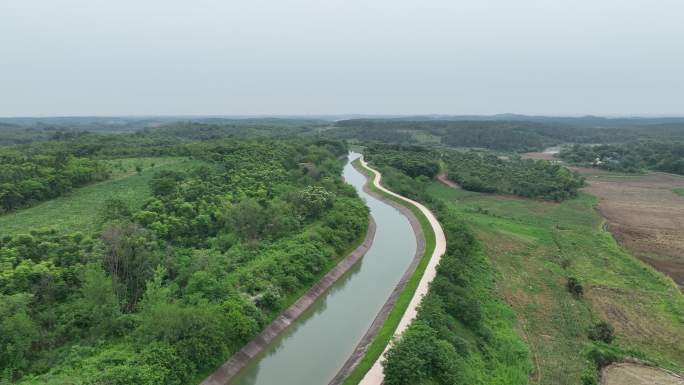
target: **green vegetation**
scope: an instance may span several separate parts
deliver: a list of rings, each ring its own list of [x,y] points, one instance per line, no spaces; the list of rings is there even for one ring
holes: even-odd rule
[[[684,188],[677,188],[673,189],[673,191],[676,195],[677,194],[681,196],[684,196]]]
[[[0,122],[0,146],[6,145],[23,144],[35,141],[46,140],[50,134],[41,130],[31,129],[19,127],[9,124]]]
[[[584,179],[560,165],[538,160],[522,159],[515,157],[508,159],[502,159],[496,155],[471,151],[465,152],[450,151],[445,153],[442,158],[446,166],[449,178],[459,183],[461,187],[467,190],[480,192],[512,194],[524,197],[560,201],[576,196],[578,189],[584,185]]]
[[[193,168],[199,166],[201,162],[178,157],[160,157],[158,158],[124,158],[106,162],[112,171],[112,177],[104,181],[75,189],[65,196],[47,201],[30,208],[19,210],[0,216],[0,232],[4,235],[13,235],[25,232],[29,229],[54,229],[64,233],[77,232],[90,233],[97,229],[104,219],[103,207],[108,200],[116,199],[121,201],[132,210],[138,210],[147,199],[151,197],[149,182],[156,173],[163,170],[181,170]],[[137,165],[143,168],[139,173],[134,170]]]
[[[384,363],[385,381],[388,385],[413,384],[526,384],[532,366],[528,349],[515,332],[515,317],[511,309],[497,299],[494,270],[479,249],[479,245],[465,224],[455,216],[453,211],[445,209],[440,212],[440,219],[448,239],[447,252],[439,263],[437,275],[431,284],[429,292],[423,299],[416,319],[399,339],[392,346]]]
[[[556,118],[521,116],[466,117],[436,119],[424,118],[370,119],[356,119],[337,121],[334,126],[323,133],[328,137],[349,140],[366,144],[373,142],[411,145],[416,143],[462,147],[488,148],[494,150],[523,152],[536,150],[563,143],[611,143],[632,141],[646,138],[663,141],[684,140],[684,119],[610,119],[590,117],[580,118]]]
[[[562,159],[573,164],[590,165],[608,170],[634,173],[646,170],[654,170],[684,175],[684,142],[669,142],[639,141],[620,144],[590,146],[575,145],[562,148],[559,155]]]
[[[604,343],[609,344],[614,340],[614,328],[610,324],[605,321],[601,321],[589,328],[588,337],[593,341],[599,341]]]
[[[119,138],[89,137],[33,145],[22,149],[26,153],[68,148],[71,156],[108,165],[113,179],[74,190],[70,195],[0,217],[14,227],[0,238],[0,381],[29,384],[184,384],[196,381],[246,343],[333,266],[352,247],[365,235],[368,211],[351,186],[342,182],[340,156],[347,152],[343,143],[319,141],[268,141],[213,140],[167,145],[151,137],[121,134]],[[66,221],[44,230],[32,226],[50,224],[50,216],[65,217]],[[119,142],[119,147],[101,145],[110,139]],[[148,157],[121,158],[132,154],[142,154]]]
[[[431,178],[437,175],[440,167],[437,154],[423,147],[413,146],[389,145],[375,145],[369,147],[364,153],[368,161],[381,167],[389,166],[401,170],[409,176],[415,178],[421,176]]]
[[[486,384],[491,383],[526,384],[530,368],[529,353],[514,331],[515,317],[509,308],[498,299],[493,285],[495,273],[480,251],[477,243],[467,228],[446,210],[439,209],[440,219],[448,240],[447,251],[438,269],[438,277],[433,281],[430,291],[421,303],[418,318],[392,347],[384,364],[387,384],[458,383]],[[386,165],[382,169],[384,183],[394,191],[401,190],[409,196],[416,198],[424,197],[425,189],[411,192],[411,186],[429,181],[424,174],[413,178],[387,165],[400,158],[396,152],[403,149],[394,148],[387,152],[371,152],[382,148],[374,148],[367,151],[374,162]],[[382,339],[375,355],[368,352],[361,363],[344,384],[357,383],[381,353],[389,339]],[[405,159],[427,155],[407,153]],[[390,155],[383,160],[384,153]]]
[[[593,210],[597,199],[585,194],[560,203],[501,197],[455,189],[432,182],[426,189],[429,198],[442,202],[472,229],[496,271],[498,293],[512,308],[518,319],[518,329],[531,351],[535,369],[531,377],[532,382],[543,384],[577,384],[586,379],[596,381],[596,363],[603,363],[606,356],[616,358],[629,356],[647,360],[664,367],[681,371],[684,366],[684,350],[678,342],[684,330],[684,297],[672,281],[625,252],[603,228],[601,217]],[[614,345],[591,342],[588,331],[604,320],[614,327]],[[568,290],[569,278],[574,278],[582,287],[582,296]]]
[[[449,178],[459,183],[464,189],[481,192],[510,194],[533,198],[560,201],[577,195],[577,190],[584,185],[584,179],[562,166],[544,161],[524,160],[517,157],[510,159],[503,159],[493,154],[485,152],[444,150],[439,151],[417,146],[385,145],[372,145],[365,151],[368,159],[388,173],[395,192],[419,199],[427,198],[422,190],[426,183],[438,173],[440,168],[440,161],[445,164]],[[396,174],[396,169],[405,175]]]
[[[567,148],[562,155],[571,162],[587,164],[599,159],[603,168],[632,172],[650,169],[681,173],[684,131],[681,120],[654,119],[542,118],[508,116],[490,119],[375,119],[343,121],[199,118],[185,122],[177,118],[96,118],[6,119],[0,123],[0,226],[0,383],[37,384],[183,384],[196,382],[248,341],[315,282],[364,237],[368,210],[339,176],[346,145],[336,139],[400,144],[370,145],[365,155],[383,174],[388,189],[428,204],[442,221],[450,245],[416,321],[394,346],[385,365],[388,384],[526,384],[595,384],[599,367],[625,357],[636,357],[680,372],[684,366],[684,298],[673,282],[624,252],[603,228],[592,197],[577,192],[582,180],[557,165],[472,151],[458,152],[447,147],[479,147],[509,151],[523,151],[560,143],[623,143]],[[434,234],[421,212],[412,206],[428,242],[424,256],[362,360],[345,384],[357,384],[387,345],[416,288],[434,248]],[[445,187],[431,180],[441,168],[468,190]],[[406,145],[420,141],[430,149]],[[547,200],[520,199],[503,193]],[[634,142],[644,136],[652,141]]]
[[[415,270],[397,299],[385,321],[368,347],[365,354],[343,383],[345,385],[354,385],[359,383],[381,355],[392,338],[413,296],[435,248],[435,234],[425,215],[415,206],[382,191],[373,186],[372,179],[369,182],[369,188],[375,193],[405,206],[412,211],[420,223],[425,239],[425,249]],[[364,168],[357,159],[353,165],[371,178],[373,173]]]
[[[61,196],[71,191],[75,188],[108,178],[109,172],[101,162],[83,158],[75,157],[66,152],[28,154],[22,150],[6,149],[0,152],[0,162],[2,166],[0,170],[0,214],[30,206],[38,202]]]
[[[520,357],[509,360],[499,358],[517,357],[512,352],[524,353],[527,344],[532,364],[531,382],[543,384],[596,384],[597,368],[624,357],[637,357],[680,372],[684,366],[684,350],[678,342],[684,331],[684,297],[672,281],[625,252],[603,228],[601,219],[594,210],[596,199],[585,194],[557,203],[485,194],[447,187],[422,177],[411,178],[400,170],[386,166],[383,170],[384,180],[390,189],[403,189],[427,203],[439,214],[449,242],[456,241],[457,245],[450,245],[439,274],[422,304],[421,313],[405,337],[396,342],[386,366],[386,376],[391,383],[452,383],[457,379],[466,383],[526,383],[529,368]],[[476,240],[472,248],[464,247],[470,242],[458,241],[471,232]],[[498,367],[506,376],[504,380],[495,381]],[[480,311],[474,306],[467,302],[477,298]],[[457,262],[452,269],[447,263],[453,258]],[[504,344],[496,338],[506,336]],[[448,255],[457,252],[458,258]],[[432,359],[424,359],[427,352]]]
[[[0,145],[26,144],[34,142],[41,142],[70,139],[95,134],[136,133],[149,136],[153,135],[167,142],[182,140],[213,140],[231,136],[243,138],[266,137],[290,138],[295,135],[308,135],[313,133],[316,128],[328,124],[328,122],[314,119],[247,118],[187,117],[160,116],[156,117],[90,117],[0,118]]]
[[[567,281],[566,286],[569,292],[574,296],[578,298],[582,297],[584,293],[584,289],[582,285],[577,278],[573,277],[568,277]]]
[[[485,121],[400,120],[362,119],[336,122],[336,128],[326,131],[326,135],[330,137],[351,140],[356,140],[363,143],[375,142],[384,143],[395,143],[407,145],[416,143],[415,137],[431,139],[423,143],[443,144],[454,147],[481,147],[499,150],[530,150],[540,148],[560,142],[560,138],[546,137],[537,131],[547,131],[551,134],[562,135],[562,130],[531,122]]]

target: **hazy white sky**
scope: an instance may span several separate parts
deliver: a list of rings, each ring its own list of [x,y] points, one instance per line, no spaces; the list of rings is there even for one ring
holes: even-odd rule
[[[357,113],[398,114],[438,113],[453,114],[483,114],[509,112],[536,114],[684,114],[684,0],[197,0],[0,0],[0,116],[54,115],[225,114],[314,114]]]

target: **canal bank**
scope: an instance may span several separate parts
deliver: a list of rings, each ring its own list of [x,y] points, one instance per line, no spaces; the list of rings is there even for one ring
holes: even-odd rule
[[[424,205],[414,200],[407,198],[387,189],[381,184],[382,174],[378,171],[372,168],[360,157],[359,166],[368,171],[371,175],[373,189],[379,194],[409,207],[422,224],[427,244],[426,251],[417,270],[411,278],[392,311],[395,316],[390,315],[387,321],[374,341],[375,351],[372,346],[359,363],[355,374],[347,378],[344,384],[382,385],[384,378],[382,363],[385,354],[389,348],[389,343],[392,337],[398,337],[406,330],[417,314],[422,298],[428,292],[430,283],[436,275],[439,262],[446,251],[446,237],[440,224],[435,215]],[[381,346],[384,346],[379,354],[378,351]],[[374,359],[371,367],[367,368]],[[404,303],[408,300],[408,305]]]
[[[335,376],[375,321],[376,317],[412,263],[416,254],[417,240],[410,222],[399,210],[363,191],[367,179],[348,162],[344,170],[345,180],[354,187],[362,198],[366,201],[376,225],[375,239],[363,258],[355,264],[307,307],[299,317],[273,329],[276,333],[268,334],[269,340],[255,341],[248,351],[242,351],[241,358],[236,355],[203,383],[205,385],[228,384],[237,385],[281,385],[326,384]],[[241,365],[229,364],[239,359]],[[351,160],[357,158],[359,154],[351,154]]]

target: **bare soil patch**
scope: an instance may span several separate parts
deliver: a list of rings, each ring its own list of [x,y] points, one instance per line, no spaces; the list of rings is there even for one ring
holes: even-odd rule
[[[558,158],[555,158],[553,153],[541,152],[532,152],[528,153],[525,153],[520,156],[524,159],[526,159],[547,160],[548,161],[558,161]]]
[[[448,175],[445,173],[441,173],[436,176],[437,180],[445,185],[449,187],[456,188],[460,188],[459,184],[448,178]]]
[[[559,153],[560,149],[559,147],[551,147],[546,149],[542,152],[531,152],[522,154],[521,157],[524,159],[528,159],[545,160],[549,161],[560,162],[560,160],[554,156]]]
[[[643,175],[623,175],[589,169],[575,168],[576,171],[587,177],[588,186],[583,190],[599,198],[598,210],[606,220],[610,231],[621,244],[642,260],[671,277],[679,286],[684,288],[684,197],[674,194],[673,189],[684,186],[684,177],[662,173],[650,173]]]
[[[681,377],[655,367],[651,367],[632,363],[617,363],[608,366],[602,370],[602,385],[684,385],[684,379]]]

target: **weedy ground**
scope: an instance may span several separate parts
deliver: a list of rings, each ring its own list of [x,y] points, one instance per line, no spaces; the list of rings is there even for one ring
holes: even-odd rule
[[[616,337],[614,344],[625,350],[631,350],[661,366],[679,371],[684,367],[684,297],[672,280],[643,263],[623,249],[605,229],[604,221],[595,209],[597,198],[586,194],[559,204],[506,196],[473,193],[434,182],[429,187],[429,194],[444,201],[472,227],[496,270],[497,290],[517,314],[518,332],[526,341],[532,353],[534,369],[530,379],[530,384],[578,384],[589,364],[583,353],[591,345],[586,335],[589,327],[600,320],[606,320],[615,327]],[[584,287],[584,297],[576,298],[565,289],[568,277],[577,277]]]

